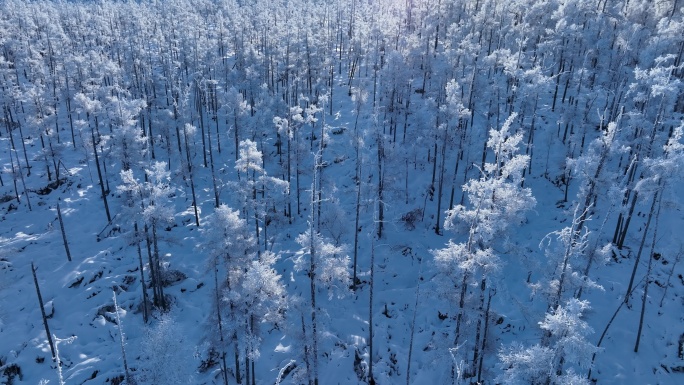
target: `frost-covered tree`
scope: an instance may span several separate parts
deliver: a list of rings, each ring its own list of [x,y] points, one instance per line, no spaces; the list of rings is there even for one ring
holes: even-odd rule
[[[652,241],[650,247],[651,258],[649,259],[642,298],[641,312],[634,352],[638,352],[642,331],[652,270],[652,264],[656,254],[655,249],[662,202],[673,182],[681,180],[684,175],[684,146],[682,142],[684,123],[671,131],[671,135],[659,156],[644,160],[647,176],[640,181],[635,188],[641,194],[646,197],[650,197],[650,208],[647,215],[647,219],[634,261],[634,264],[624,300],[629,305],[633,290],[636,275],[645,246],[647,236],[651,228],[652,219],[655,218],[655,226],[652,231]]]
[[[662,148],[662,152],[657,156],[645,159],[645,175],[635,187],[635,190],[644,196],[650,198],[651,202],[644,231],[641,240],[634,263],[630,279],[625,296],[625,302],[628,303],[631,295],[632,289],[646,238],[655,211],[656,205],[664,191],[666,187],[671,186],[672,182],[680,179],[684,172],[682,165],[684,162],[684,145],[682,141],[684,129],[684,123],[673,130],[666,144]]]
[[[278,194],[282,195],[288,191],[289,184],[285,181],[269,176],[263,166],[263,157],[262,152],[257,149],[257,143],[251,140],[247,139],[240,142],[239,158],[236,162],[235,167],[241,175],[241,181],[237,186],[243,206],[248,215],[254,219],[255,237],[258,245],[260,242],[261,236],[260,226],[263,225],[263,229],[264,249],[267,249],[268,239],[266,231],[268,226],[267,213],[275,211],[275,200]]]
[[[132,169],[121,171],[122,184],[118,186],[117,190],[126,196],[126,210],[127,214],[124,219],[124,223],[131,223],[128,221],[136,221],[138,217],[142,217],[144,225],[144,234],[147,246],[150,267],[151,285],[153,289],[154,304],[166,310],[168,306],[163,293],[164,270],[159,248],[159,232],[173,223],[175,213],[170,198],[175,189],[170,182],[170,175],[165,162],[154,162],[151,168],[145,170],[146,174],[146,180],[142,182],[135,178]]]
[[[555,311],[547,313],[543,321],[539,322],[540,328],[550,335],[550,343],[543,345],[538,344],[528,347],[518,344],[505,347],[500,350],[499,355],[504,373],[499,380],[507,384],[562,385],[576,384],[581,385],[588,385],[592,382],[579,372],[590,369],[593,355],[599,350],[586,339],[593,331],[582,318],[583,312],[590,308],[588,302],[572,298],[564,305],[559,306]]]
[[[255,384],[257,372],[255,368],[255,362],[260,356],[260,350],[262,329],[266,323],[277,328],[283,320],[286,303],[285,289],[281,281],[281,277],[273,267],[279,256],[269,251],[261,252],[258,259],[252,261],[245,270],[244,275],[239,288],[224,292],[224,300],[239,305],[234,311],[238,311],[242,314],[241,325],[234,325],[242,331],[245,350],[245,382]]]
[[[265,323],[276,325],[282,322],[285,299],[285,290],[278,274],[273,267],[279,256],[269,251],[258,253],[258,244],[248,229],[247,222],[239,216],[239,211],[222,204],[208,218],[202,231],[203,237],[202,249],[208,254],[210,267],[213,271],[215,286],[213,302],[215,307],[210,318],[212,332],[217,334],[211,339],[211,343],[221,356],[223,373],[227,373],[225,353],[231,343],[233,345],[235,361],[235,377],[239,383],[242,379],[240,357],[244,358],[244,377],[248,383],[256,374],[254,366],[260,355],[261,329]],[[222,276],[219,280],[219,270]]]
[[[62,368],[62,361],[59,354],[59,344],[62,343],[70,344],[76,340],[76,336],[69,337],[65,339],[58,338],[57,336],[53,334],[55,354],[56,368],[58,376],[58,380],[60,385],[66,385],[63,375]]]
[[[539,246],[544,252],[549,269],[547,275],[542,278],[542,282],[530,285],[535,292],[539,291],[544,294],[550,311],[558,307],[567,297],[575,297],[580,289],[592,288],[601,289],[601,287],[586,276],[581,267],[589,259],[596,259],[605,260],[611,251],[610,244],[600,249],[596,248],[590,237],[592,233],[585,227],[577,231],[578,224],[584,216],[576,210],[571,224],[558,231],[551,232],[544,237]]]
[[[109,98],[105,106],[107,113],[108,123],[112,132],[113,140],[114,152],[121,162],[121,166],[123,171],[129,170],[142,162],[146,144],[144,131],[138,124],[136,117],[147,105],[143,100],[122,98],[114,96]]]
[[[489,276],[501,266],[501,260],[493,248],[496,243],[496,238],[504,237],[509,226],[522,223],[526,212],[533,208],[536,202],[529,188],[522,188],[523,174],[530,156],[518,154],[519,146],[523,136],[522,132],[511,133],[511,125],[517,114],[513,114],[506,121],[500,130],[491,130],[487,144],[494,156],[494,162],[486,163],[479,179],[471,179],[463,188],[468,195],[469,206],[458,205],[447,211],[444,228],[457,230],[460,224],[467,233],[467,241],[458,243],[450,240],[445,248],[434,251],[435,261],[439,269],[450,282],[450,288],[456,287],[461,293],[451,298],[457,299],[458,306],[454,342],[457,347],[464,339],[471,347],[473,354],[470,374],[480,376],[481,351],[486,342],[483,331],[487,329],[489,304],[485,307],[486,295],[489,289],[489,299],[493,294],[487,284]],[[475,329],[462,336],[466,313],[472,314],[470,306],[474,307],[475,319],[469,325],[475,324]],[[479,299],[476,304],[467,304],[467,294],[470,287],[478,287]]]
[[[464,133],[462,118],[469,114],[468,110],[464,105],[461,96],[461,87],[454,79],[446,83],[445,97],[446,103],[440,107],[440,111],[447,117],[447,122],[443,124],[439,131],[438,135],[441,143],[440,162],[437,192],[437,210],[435,230],[437,234],[441,234],[442,194],[445,182],[444,177],[446,166],[447,149],[458,137],[459,143],[459,152],[457,153],[453,176],[453,183],[451,192],[449,209],[453,209],[453,201],[455,189],[456,175],[458,171],[459,161],[462,156]]]
[[[576,178],[581,181],[572,213],[573,217],[569,225],[560,230],[551,232],[545,236],[539,245],[546,255],[545,266],[542,270],[547,270],[539,282],[530,285],[535,293],[540,290],[545,296],[548,308],[552,311],[570,297],[580,298],[584,289],[600,287],[589,278],[590,269],[596,263],[605,262],[611,250],[611,245],[600,246],[605,222],[605,218],[597,232],[592,232],[587,225],[590,221],[600,196],[608,196],[608,214],[612,210],[621,195],[620,176],[608,167],[609,162],[618,158],[625,151],[618,135],[619,128],[617,123],[611,122],[604,128],[601,123],[602,133],[590,143],[584,154],[575,159],[567,159],[567,163],[572,169]]]
[[[319,328],[317,299],[318,291],[322,288],[327,290],[330,299],[335,295],[342,296],[348,292],[351,283],[349,271],[350,258],[344,254],[344,247],[336,246],[323,237],[315,228],[317,211],[315,207],[318,199],[316,177],[318,173],[314,169],[314,179],[311,186],[310,214],[308,222],[308,230],[300,234],[297,238],[297,242],[302,248],[293,259],[295,263],[295,271],[306,271],[309,279],[309,294],[310,336],[305,336],[305,345],[304,358],[307,364],[309,383],[317,385],[319,380],[319,367],[318,363],[319,353]],[[318,156],[315,160],[318,168]]]
[[[82,93],[77,93],[75,97],[76,110],[86,114],[87,124],[90,131],[90,146],[93,152],[100,187],[101,197],[103,201],[108,223],[112,220],[110,213],[107,197],[108,193],[108,182],[105,184],[102,167],[98,150],[101,141],[99,131],[99,115],[101,114],[102,104],[99,100],[90,97]],[[93,119],[92,124],[90,119],[91,115]]]
[[[141,359],[136,377],[138,384],[143,385],[165,384],[170,385],[183,385],[194,382],[195,365],[193,361],[194,349],[189,340],[187,334],[182,329],[181,325],[170,315],[163,315],[158,321],[147,329],[141,343]]]
[[[254,238],[248,230],[246,221],[239,216],[239,211],[233,210],[228,206],[221,204],[206,220],[206,225],[202,230],[203,241],[199,247],[208,254],[209,266],[213,271],[214,282],[213,309],[210,318],[210,329],[212,333],[210,340],[211,347],[219,352],[222,362],[222,370],[224,374],[224,381],[227,382],[227,374],[226,353],[229,343],[233,344],[235,363],[235,376],[237,381],[241,382],[240,360],[240,353],[238,343],[238,331],[236,327],[242,330],[243,326],[239,319],[239,313],[235,310],[238,305],[229,295],[225,301],[224,292],[237,290],[244,275],[245,267],[249,265],[254,258],[258,247]],[[222,272],[219,280],[219,268]]]

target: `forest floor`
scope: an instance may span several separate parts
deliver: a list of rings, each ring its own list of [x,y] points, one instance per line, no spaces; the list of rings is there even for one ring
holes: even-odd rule
[[[131,229],[107,226],[92,159],[86,159],[81,151],[63,151],[63,183],[52,189],[45,189],[45,177],[28,179],[30,210],[25,195],[17,204],[11,180],[3,174],[4,184],[0,189],[0,365],[15,364],[21,371],[14,384],[37,384],[43,379],[58,383],[39,309],[30,265],[34,262],[51,333],[61,339],[76,336],[74,342],[58,344],[66,384],[109,384],[123,373],[118,331],[114,320],[112,290],[117,292],[129,364],[136,371],[146,328],[141,316],[141,291],[137,252],[122,233]],[[467,355],[452,346],[455,304],[443,295],[431,250],[443,248],[449,238],[462,239],[463,234],[434,234],[436,200],[427,197],[432,166],[426,158],[409,166],[393,166],[387,171],[388,185],[383,239],[373,241],[376,170],[363,167],[358,276],[362,284],[345,298],[329,298],[321,291],[321,385],[366,383],[354,370],[368,366],[370,254],[375,256],[373,312],[374,376],[378,384],[405,383],[409,356],[411,384],[451,384],[452,367]],[[630,306],[622,305],[636,250],[633,245],[591,270],[589,276],[604,288],[587,291],[584,296],[593,308],[584,317],[594,331],[589,340],[596,343],[617,309],[619,311],[603,339],[591,376],[600,384],[681,384],[684,380],[684,363],[681,353],[684,330],[684,267],[678,262],[684,252],[681,230],[684,226],[681,196],[671,192],[663,203],[651,284],[649,288],[642,340],[638,354],[634,350],[647,257],[642,258],[636,279],[639,283]],[[535,164],[526,181],[537,201],[536,209],[528,214],[526,223],[510,231],[506,248],[499,250],[505,263],[496,274],[496,294],[492,299],[491,339],[485,357],[485,378],[493,379],[502,372],[496,356],[500,347],[516,342],[528,345],[539,341],[542,333],[538,326],[546,311],[542,301],[533,300],[529,284],[543,279],[544,257],[538,246],[546,234],[566,226],[572,217],[573,202],[562,202],[564,192],[543,175],[543,164]],[[188,190],[179,174],[171,177],[177,187],[175,225],[161,233],[161,248],[169,271],[178,272],[176,282],[169,282],[166,292],[172,299],[170,315],[178,325],[190,353],[177,360],[194,372],[206,357],[206,324],[212,310],[213,280],[207,260],[197,248],[202,235],[194,223]],[[322,233],[338,239],[352,253],[356,187],[354,182],[353,103],[344,96],[335,101],[333,114],[325,116],[325,123],[339,134],[330,134],[324,157],[330,164],[323,169],[324,191],[329,197]],[[295,338],[301,310],[293,306],[288,312],[289,325],[279,330],[265,330],[260,359],[256,363],[256,384],[272,384],[290,361],[301,366],[301,342]],[[306,275],[294,272],[292,257],[301,247],[293,240],[307,228],[308,209],[306,203],[292,225],[274,222],[268,229],[271,247],[281,257],[276,266],[291,296],[309,289]],[[211,179],[207,170],[200,167],[197,182],[202,217],[212,212]],[[627,244],[639,245],[647,213],[639,212],[634,220]],[[67,262],[56,212],[59,200],[73,262]],[[220,383],[217,365],[205,373],[194,373],[197,384]],[[117,213],[122,202],[115,191],[116,175],[110,175],[112,212]],[[226,161],[220,172],[224,182],[234,179],[233,163]],[[8,136],[0,136],[0,159],[9,159]],[[591,229],[599,229],[607,213],[599,211],[592,214]],[[552,165],[563,161],[560,155],[541,145],[538,150],[547,152]],[[233,206],[236,202],[230,187],[223,188],[221,198]],[[226,134],[223,159],[235,159]],[[362,111],[360,126],[373,125],[369,111]],[[264,146],[266,159],[277,159],[273,144]],[[614,224],[607,221],[602,239],[611,237]],[[37,138],[27,143],[32,154],[40,150]],[[39,160],[33,161],[31,173],[44,173]],[[416,221],[402,220],[402,216],[416,209]],[[292,375],[284,377],[282,384],[297,384]],[[400,186],[403,173],[408,171],[407,186]],[[310,175],[302,175],[302,187],[310,183]],[[303,202],[308,202],[308,192],[302,191]],[[416,335],[409,355],[412,332]],[[305,160],[311,166],[311,153]],[[416,151],[423,158],[427,151]]]

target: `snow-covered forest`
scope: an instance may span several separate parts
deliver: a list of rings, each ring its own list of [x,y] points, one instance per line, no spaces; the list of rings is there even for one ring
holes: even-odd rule
[[[684,198],[684,2],[677,0],[101,0],[0,0],[0,384],[105,384],[109,385],[238,384],[684,384]]]

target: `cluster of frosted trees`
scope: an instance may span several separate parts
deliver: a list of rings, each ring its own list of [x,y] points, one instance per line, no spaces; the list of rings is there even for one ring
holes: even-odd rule
[[[547,256],[543,275],[529,285],[544,298],[548,310],[541,320],[538,345],[507,347],[499,352],[504,382],[575,383],[584,378],[597,350],[585,340],[590,331],[581,317],[589,304],[580,297],[597,286],[590,277],[593,267],[629,246],[634,265],[624,302],[636,302],[637,287],[647,293],[649,280],[635,281],[643,253],[653,253],[660,209],[680,168],[683,92],[684,21],[679,1],[609,0],[594,2],[526,1],[253,1],[27,2],[3,1],[0,17],[0,120],[6,145],[1,182],[19,210],[32,210],[32,194],[57,188],[71,179],[69,159],[81,159],[98,190],[104,236],[121,231],[139,260],[144,319],[173,305],[164,290],[168,263],[163,254],[180,210],[192,213],[192,224],[202,229],[202,251],[214,282],[211,353],[218,363],[223,382],[255,383],[261,331],[267,324],[301,330],[303,345],[298,373],[308,384],[317,384],[320,358],[317,296],[322,291],[370,290],[367,368],[358,378],[375,383],[373,340],[373,284],[375,245],[371,246],[370,285],[366,288],[358,277],[364,225],[369,222],[373,239],[388,237],[386,223],[401,217],[409,229],[421,223],[438,235],[450,234],[454,239],[435,247],[433,266],[447,284],[452,312],[453,379],[491,380],[492,300],[498,292],[494,277],[502,265],[516,263],[505,240],[510,229],[525,223],[536,203],[526,178],[535,177],[559,191],[559,205],[568,208],[568,226],[551,233],[539,244]],[[275,270],[282,230],[293,224],[303,227],[294,267],[308,278],[307,295],[288,293]],[[325,169],[334,162],[353,166],[350,181],[334,180]],[[343,207],[334,194],[343,183],[353,185],[354,207]],[[326,151],[335,134],[348,139],[351,152],[343,156]],[[325,123],[338,113],[353,123],[346,130]],[[408,185],[418,176],[427,175],[425,185]],[[645,229],[634,242],[636,220]],[[634,215],[640,210],[648,213],[645,223]],[[601,223],[590,222],[595,212],[602,212]],[[351,244],[349,260],[341,245]]]

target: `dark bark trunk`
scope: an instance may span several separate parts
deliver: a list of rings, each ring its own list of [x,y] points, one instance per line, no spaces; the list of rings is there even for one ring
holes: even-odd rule
[[[66,254],[68,261],[70,262],[72,261],[68,241],[66,235],[63,221],[61,211],[60,205],[61,204],[57,203],[57,211],[60,228],[63,240],[63,242]]]
[[[653,197],[650,209],[640,245],[635,259],[630,279],[625,296],[624,301],[628,306],[630,305],[629,301],[631,296],[631,293],[634,282],[635,277],[643,250],[645,242],[650,226],[651,222],[655,209],[656,202],[658,201],[658,191],[656,191]],[[660,187],[661,183],[657,186]]]
[[[53,361],[56,357],[54,344],[52,339],[52,335],[50,331],[44,307],[43,301],[38,282],[36,273],[36,269],[33,262],[31,262],[31,268],[37,295],[41,312],[43,322],[48,341],[51,350]]]
[[[134,225],[135,240],[139,259],[139,267],[140,271],[141,287],[143,298],[143,318],[145,325],[148,321],[149,317],[149,312],[148,305],[149,301],[146,286],[144,272],[144,266],[141,249],[140,242],[140,237],[139,230],[137,222],[135,222]]]
[[[101,193],[108,223],[112,220],[110,213],[107,199],[107,195],[101,169],[99,157],[97,149],[98,143],[95,136],[95,129],[91,126],[90,125],[91,133],[91,137],[93,148],[94,157],[96,164],[96,166]],[[97,117],[95,117],[95,128],[97,127],[98,123]]]

